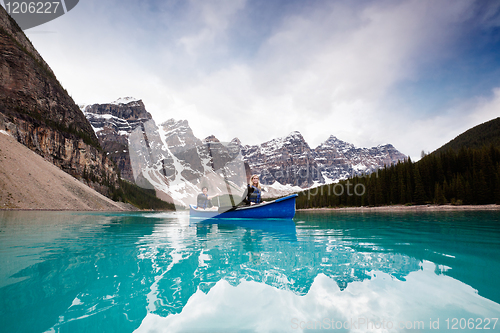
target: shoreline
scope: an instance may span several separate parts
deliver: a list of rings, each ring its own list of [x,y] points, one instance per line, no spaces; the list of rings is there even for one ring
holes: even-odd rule
[[[135,209],[130,208],[126,210],[103,210],[81,209],[57,209],[27,208],[0,208],[0,212],[19,211],[23,211],[28,212],[33,211],[33,212],[37,211],[52,212],[84,212],[107,213],[123,213],[132,212],[130,213],[139,212],[174,212],[177,210],[156,210],[140,209],[134,207]]]
[[[447,211],[500,211],[500,205],[495,204],[483,205],[434,205],[429,204],[425,205],[420,205],[408,206],[400,205],[382,206],[370,207],[366,206],[358,207],[331,207],[296,209],[297,212],[424,212]],[[34,212],[38,211],[57,212],[90,212],[101,213],[105,212],[109,213],[140,212],[176,212],[179,210],[143,210],[132,206],[133,207],[122,207],[124,208],[129,208],[125,210],[107,209],[55,209],[33,208],[14,208],[0,207],[0,212],[19,211]]]
[[[72,209],[40,209],[36,208],[32,209],[26,208],[0,208],[0,212],[8,212],[15,211],[32,212],[30,211],[37,212],[90,212],[97,212],[95,213],[104,212],[117,213],[132,212],[136,212],[141,210],[94,210]]]
[[[296,212],[425,212],[448,211],[493,211],[500,210],[500,205],[495,204],[483,205],[429,205],[421,205],[409,206],[399,205],[385,206],[369,207],[365,206],[359,207],[347,207],[325,208],[317,208],[297,209]]]

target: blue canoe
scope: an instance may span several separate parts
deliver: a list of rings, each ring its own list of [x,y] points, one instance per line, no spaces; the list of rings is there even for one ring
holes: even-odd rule
[[[219,211],[203,210],[197,210],[195,205],[190,205],[190,216],[196,218],[206,218],[251,219],[292,219],[295,214],[295,201],[298,194],[294,194],[271,201],[262,203],[257,205],[237,207],[238,208],[228,208],[224,212],[224,208],[219,209]]]

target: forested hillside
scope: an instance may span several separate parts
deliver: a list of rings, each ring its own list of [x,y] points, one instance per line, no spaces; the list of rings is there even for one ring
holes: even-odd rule
[[[361,177],[355,177],[338,183],[324,186],[300,193],[297,203],[297,208],[352,206],[376,206],[398,204],[443,204],[447,203],[456,204],[489,204],[500,203],[500,117],[467,131],[449,143],[415,163],[409,159],[395,165],[387,166],[377,172]]]

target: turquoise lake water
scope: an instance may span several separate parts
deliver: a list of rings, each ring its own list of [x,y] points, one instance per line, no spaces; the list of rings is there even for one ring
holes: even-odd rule
[[[292,221],[238,221],[211,223],[190,220],[185,212],[161,213],[0,212],[0,332],[320,332],[427,332],[500,331],[500,212],[477,212],[395,213],[298,213]]]

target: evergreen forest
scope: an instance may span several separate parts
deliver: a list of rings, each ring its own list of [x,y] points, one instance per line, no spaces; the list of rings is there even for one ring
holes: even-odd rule
[[[489,122],[479,125],[459,136],[443,147],[415,162],[408,159],[386,167],[371,174],[353,177],[335,184],[326,185],[301,192],[298,197],[296,205],[298,209],[303,208],[361,206],[444,204],[463,205],[500,204],[500,117]]]

